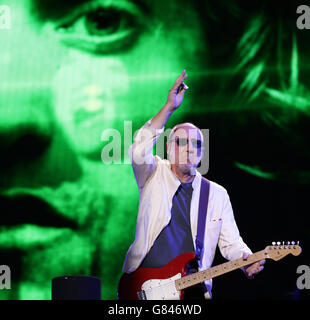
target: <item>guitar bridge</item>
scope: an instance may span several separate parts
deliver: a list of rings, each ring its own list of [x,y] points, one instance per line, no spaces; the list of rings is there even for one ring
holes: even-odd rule
[[[142,291],[137,292],[138,298],[140,300],[147,300],[146,297],[145,291],[144,290],[140,290]]]

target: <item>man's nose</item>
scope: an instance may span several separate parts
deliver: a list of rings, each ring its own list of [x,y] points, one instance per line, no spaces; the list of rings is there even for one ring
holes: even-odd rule
[[[189,140],[188,139],[187,148],[187,152],[190,153],[194,153],[195,149],[194,146],[193,146],[191,141]]]
[[[29,89],[27,86],[21,87],[16,86],[11,88],[2,88],[0,94],[0,142],[1,162],[2,166],[11,166],[19,162],[23,162],[29,160],[33,160],[39,156],[45,151],[51,140],[52,136],[52,117],[48,103],[51,99],[49,97],[49,90],[45,90],[41,88],[37,90]]]

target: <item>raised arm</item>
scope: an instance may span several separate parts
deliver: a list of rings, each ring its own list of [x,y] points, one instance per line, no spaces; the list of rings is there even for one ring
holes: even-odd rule
[[[184,83],[184,80],[188,77],[185,70],[179,75],[179,76],[172,87],[169,91],[168,97],[166,103],[158,113],[151,119],[151,123],[152,127],[156,129],[160,129],[164,127],[166,123],[172,114],[181,104],[183,100],[185,92],[188,88]]]
[[[133,144],[129,150],[129,154],[135,175],[139,188],[143,188],[143,187],[148,179],[156,169],[156,161],[152,151],[155,144],[158,138],[163,131],[166,123],[172,114],[181,104],[183,100],[185,92],[188,87],[183,83],[187,76],[185,69],[179,76],[170,90],[168,96],[167,101],[160,111],[140,129]]]

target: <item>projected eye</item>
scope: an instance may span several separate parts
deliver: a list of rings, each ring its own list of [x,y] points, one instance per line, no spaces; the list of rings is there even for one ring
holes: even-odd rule
[[[125,50],[134,44],[137,40],[143,24],[142,19],[143,15],[138,8],[129,5],[128,8],[104,7],[99,7],[82,11],[74,18],[58,26],[57,28],[62,42],[67,45],[82,50],[88,51],[99,54],[102,54]]]

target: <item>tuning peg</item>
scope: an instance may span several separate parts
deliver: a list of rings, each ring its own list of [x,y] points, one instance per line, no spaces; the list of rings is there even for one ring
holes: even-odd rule
[[[295,242],[293,241],[290,243],[293,245],[295,245]]]
[[[287,245],[290,245],[290,241],[287,241]]]
[[[273,246],[276,245],[276,242],[273,241],[272,244]]]
[[[279,241],[278,240],[277,245],[281,245],[281,242]]]
[[[299,245],[299,241],[297,241],[297,245]]]

